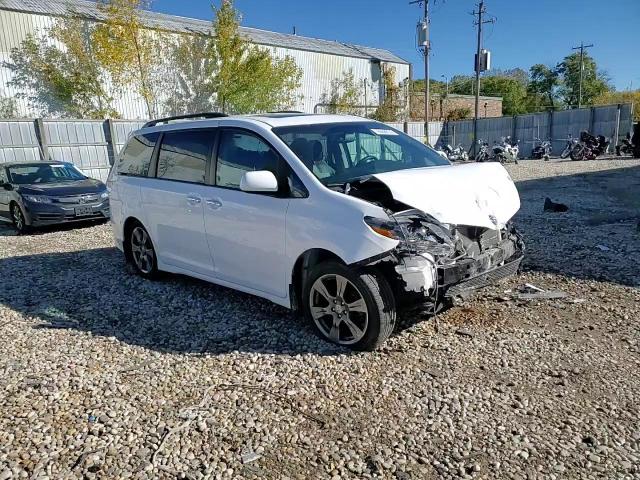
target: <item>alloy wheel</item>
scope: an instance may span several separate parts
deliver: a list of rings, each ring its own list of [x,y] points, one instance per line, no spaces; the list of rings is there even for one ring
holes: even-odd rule
[[[15,226],[18,231],[22,231],[24,229],[25,223],[24,215],[23,215],[21,210],[19,206],[18,205],[14,205],[12,211],[12,215],[14,223]]]
[[[343,345],[353,345],[363,338],[367,330],[369,317],[366,303],[364,297],[355,285],[346,278],[338,274],[328,274],[320,277],[315,281],[310,290],[309,304],[311,315],[316,325],[323,335],[334,342]]]
[[[151,240],[145,229],[137,225],[133,230],[131,236],[131,250],[133,258],[137,268],[144,274],[149,274],[153,271],[155,254]]]

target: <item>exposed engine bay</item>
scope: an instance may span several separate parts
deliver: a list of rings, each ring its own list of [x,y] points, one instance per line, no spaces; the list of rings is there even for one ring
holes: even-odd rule
[[[389,219],[365,218],[365,222],[377,233],[399,240],[397,247],[380,258],[373,259],[368,265],[374,265],[397,280],[394,284],[402,288],[396,292],[415,301],[416,293],[429,303],[438,304],[447,299],[454,301],[465,298],[475,290],[517,272],[524,254],[524,242],[512,224],[508,222],[493,229],[481,226],[458,225],[442,223],[430,214],[412,207],[396,200],[386,184],[374,177],[367,177],[345,185],[342,191],[346,194],[365,200],[383,208]]]

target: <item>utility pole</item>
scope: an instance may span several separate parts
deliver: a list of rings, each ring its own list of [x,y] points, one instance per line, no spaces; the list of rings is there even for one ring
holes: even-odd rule
[[[582,108],[582,94],[583,86],[584,64],[584,49],[590,48],[594,46],[593,44],[586,45],[581,41],[580,46],[571,48],[574,50],[580,50],[580,72],[579,89],[578,108]]]
[[[424,59],[425,81],[425,102],[424,106],[425,118],[425,129],[426,143],[429,144],[429,138],[428,125],[430,114],[430,92],[429,69],[430,36],[429,31],[430,26],[429,11],[429,0],[415,0],[410,2],[410,4],[422,4],[424,9],[422,24],[420,25],[422,34],[418,36],[419,42],[419,48],[423,51]]]
[[[477,21],[474,23],[478,26],[477,33],[477,47],[475,65],[475,71],[476,75],[475,82],[475,105],[474,120],[473,151],[475,156],[477,149],[477,126],[479,115],[480,78],[480,74],[482,70],[482,32],[483,24],[488,23],[494,23],[495,19],[487,20],[488,21],[483,20],[483,16],[486,12],[484,4],[484,0],[480,0],[478,6],[478,10],[473,12],[472,15],[477,16]]]

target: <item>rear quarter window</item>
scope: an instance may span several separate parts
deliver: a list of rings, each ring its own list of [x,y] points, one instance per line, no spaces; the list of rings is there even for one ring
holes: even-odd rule
[[[136,176],[147,176],[149,171],[151,160],[156,143],[161,133],[156,132],[154,133],[144,134],[133,136],[129,141],[122,152],[118,163],[116,169],[119,175]]]

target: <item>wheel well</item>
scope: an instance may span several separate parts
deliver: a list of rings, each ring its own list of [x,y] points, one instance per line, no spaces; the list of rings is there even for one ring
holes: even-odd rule
[[[294,310],[298,310],[301,308],[300,301],[305,281],[311,268],[318,264],[329,260],[333,260],[338,262],[344,264],[343,260],[334,253],[327,250],[318,248],[308,250],[299,256],[294,265],[290,287],[290,297],[291,305]]]
[[[131,255],[131,248],[127,240],[131,232],[136,225],[140,225],[144,227],[138,219],[134,217],[128,217],[124,224],[123,233],[123,246],[126,259],[130,261],[132,260]]]

